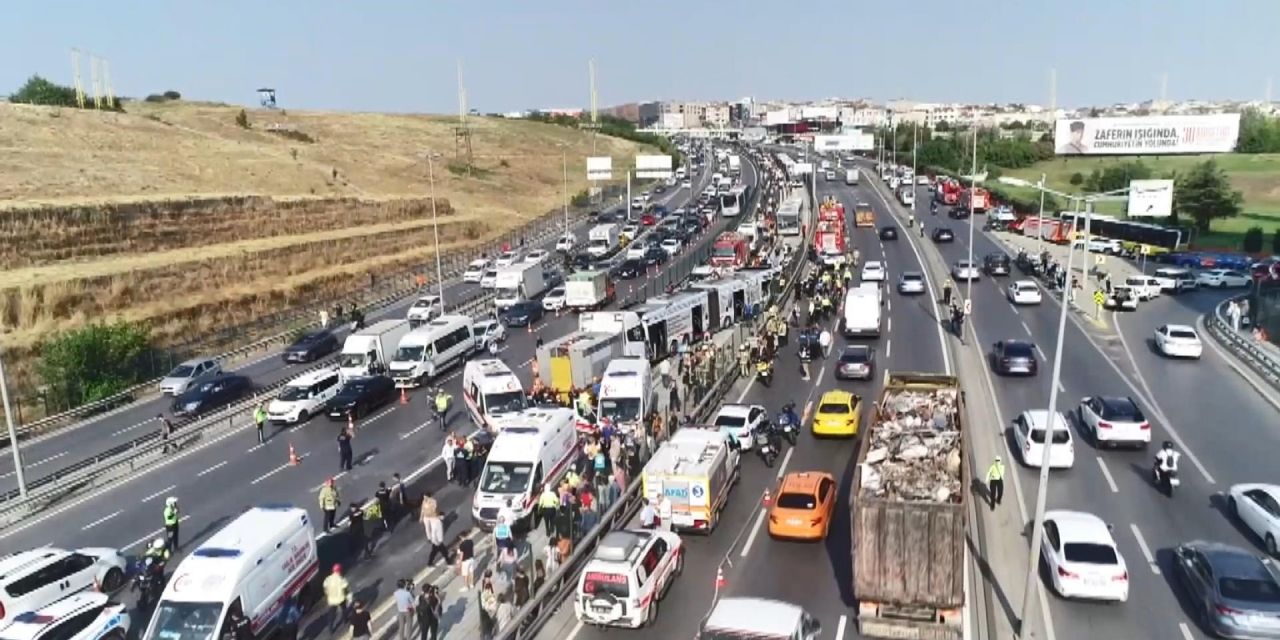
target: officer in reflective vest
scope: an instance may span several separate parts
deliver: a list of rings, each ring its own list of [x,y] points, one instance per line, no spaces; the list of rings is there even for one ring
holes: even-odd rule
[[[163,512],[163,521],[166,541],[171,551],[176,551],[180,548],[179,541],[179,524],[181,518],[178,505],[178,498],[170,496],[166,500]]]
[[[991,509],[993,510],[1001,503],[1004,490],[1004,485],[1003,480],[1005,473],[1005,467],[1000,456],[996,456],[990,466],[987,473],[987,478]]]

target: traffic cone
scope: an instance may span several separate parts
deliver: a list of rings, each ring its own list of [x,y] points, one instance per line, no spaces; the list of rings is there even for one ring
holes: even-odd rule
[[[724,576],[722,568],[718,567],[715,582],[715,588],[720,589],[724,588],[728,584]]]
[[[401,389],[400,400],[400,405],[408,405],[409,402],[406,389],[402,387]]]
[[[349,432],[353,433],[355,427],[353,414],[349,412],[348,415],[348,423],[347,428]]]
[[[288,456],[289,454],[288,464],[291,466],[297,466],[300,462],[300,458],[297,454],[293,444],[290,441],[288,449]]]
[[[765,506],[771,505],[772,501],[770,490],[765,489],[762,501]]]

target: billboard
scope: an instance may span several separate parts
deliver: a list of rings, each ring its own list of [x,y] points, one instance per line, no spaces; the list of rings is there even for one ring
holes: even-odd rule
[[[587,179],[591,181],[604,180],[608,180],[612,179],[612,158],[608,156],[602,157],[588,157],[586,165]]]
[[[765,123],[768,126],[775,126],[785,124],[792,122],[789,109],[783,109],[766,112]]]
[[[1128,217],[1169,217],[1172,211],[1174,180],[1131,180],[1130,185],[1127,213]]]
[[[661,128],[666,129],[683,129],[685,126],[685,118],[684,114],[678,113],[664,113],[661,117]]]
[[[840,151],[868,151],[875,148],[873,134],[858,131],[839,135],[814,135],[814,149],[819,152]]]
[[[1054,149],[1058,155],[1151,155],[1207,153],[1225,153],[1234,150],[1239,132],[1240,114],[1213,114],[1203,115],[1150,116],[1061,119],[1055,123]]]
[[[672,157],[668,155],[640,155],[636,157],[636,177],[640,178],[661,179],[669,178],[673,176],[672,165]]]

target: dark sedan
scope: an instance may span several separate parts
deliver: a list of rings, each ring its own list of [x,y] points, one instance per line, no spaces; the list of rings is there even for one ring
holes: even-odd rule
[[[640,260],[643,262],[646,267],[654,266],[662,264],[669,258],[667,252],[658,245],[650,245],[647,247],[643,256]]]
[[[525,300],[516,303],[502,313],[501,320],[507,327],[525,327],[540,320],[544,313],[544,308],[541,302],[532,300]]]
[[[970,209],[958,206],[953,206],[948,212],[948,216],[953,219],[959,220],[968,218],[970,215]]]
[[[301,336],[283,351],[282,358],[286,363],[294,363],[311,362],[337,351],[340,345],[337,337],[327,330],[306,333]]]
[[[884,226],[879,229],[878,235],[881,240],[894,240],[898,239],[898,229],[894,226]]]
[[[997,374],[1006,375],[1020,374],[1032,376],[1036,375],[1038,368],[1034,345],[1028,342],[1017,340],[1007,340],[994,343],[990,356],[993,368]]]
[[[391,402],[396,396],[395,384],[392,378],[385,376],[370,376],[349,379],[332,399],[326,404],[326,413],[331,420],[344,420],[348,418],[360,418],[378,407]]]
[[[592,255],[584,252],[573,255],[568,261],[570,269],[577,271],[592,270],[595,259]]]
[[[1280,583],[1271,569],[1261,558],[1246,550],[1218,542],[1194,541],[1175,547],[1173,562],[1178,581],[1188,594],[1191,606],[1214,635],[1230,638],[1280,638]]]
[[[235,375],[221,375],[215,378],[199,383],[174,399],[171,405],[171,411],[174,416],[189,417],[198,415],[228,404],[249,394],[253,388],[251,380],[245,376]]]
[[[849,345],[844,348],[840,355],[835,374],[837,379],[854,380],[868,380],[873,377],[875,365],[875,353],[873,348],[865,345]]]
[[[1010,275],[1011,269],[1011,261],[1008,255],[1001,253],[993,253],[985,256],[983,263],[983,268],[987,275],[992,276],[1006,276]]]
[[[615,279],[626,280],[634,279],[641,276],[645,271],[645,266],[643,261],[639,259],[627,259],[617,266],[614,270]]]
[[[947,243],[954,242],[955,238],[954,233],[948,228],[937,228],[932,232],[931,236],[934,242],[939,243]]]

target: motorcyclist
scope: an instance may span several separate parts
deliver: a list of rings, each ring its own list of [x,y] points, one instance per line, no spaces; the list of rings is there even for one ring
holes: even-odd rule
[[[1177,473],[1181,454],[1174,449],[1173,444],[1169,441],[1165,441],[1162,446],[1161,450],[1156,453],[1154,464],[1154,469],[1157,481],[1162,488],[1167,480],[1167,474],[1170,472]]]
[[[772,370],[772,361],[767,358],[763,357],[756,363],[757,375],[758,377],[765,386],[769,386],[771,382]]]

